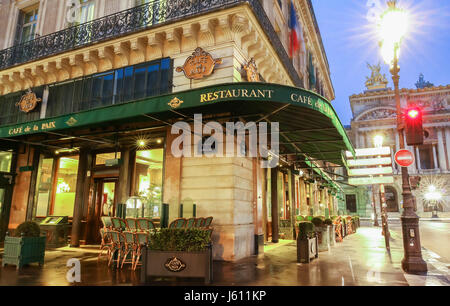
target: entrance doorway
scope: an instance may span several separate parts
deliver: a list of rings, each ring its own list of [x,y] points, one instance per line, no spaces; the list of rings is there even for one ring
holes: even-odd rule
[[[90,202],[88,214],[88,234],[86,238],[86,244],[98,244],[102,241],[99,232],[100,229],[103,225],[101,219],[104,216],[114,217],[116,215],[117,203],[117,196],[116,192],[118,184],[118,178],[103,178],[99,179],[95,179],[94,184],[92,200]]]

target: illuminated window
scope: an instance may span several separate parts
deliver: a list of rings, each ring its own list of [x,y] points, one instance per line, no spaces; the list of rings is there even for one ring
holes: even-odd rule
[[[12,153],[10,152],[0,152],[0,172],[9,172],[11,171],[11,167]]]
[[[75,201],[76,188],[78,167],[78,155],[73,157],[63,157],[59,159],[58,164],[58,169],[56,179],[56,187],[54,200],[50,214],[54,216],[73,216],[74,205]]]
[[[164,149],[154,149],[152,150],[138,151],[136,154],[136,173],[135,177],[136,189],[143,201],[144,207],[144,216],[152,218],[159,217],[161,216],[162,194],[163,172]]]

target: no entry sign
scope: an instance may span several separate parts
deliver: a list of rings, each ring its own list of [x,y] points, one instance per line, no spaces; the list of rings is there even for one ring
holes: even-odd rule
[[[414,155],[408,150],[399,150],[395,155],[395,161],[399,166],[403,167],[407,167],[411,166],[414,162]]]

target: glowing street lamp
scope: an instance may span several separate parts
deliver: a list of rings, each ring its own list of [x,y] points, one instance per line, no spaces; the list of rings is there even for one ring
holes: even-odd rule
[[[384,137],[381,135],[377,135],[374,137],[374,141],[375,147],[380,148],[383,146]]]
[[[437,189],[434,185],[430,185],[427,190],[427,193],[425,193],[425,199],[430,202],[434,203],[433,209],[432,218],[438,218],[438,216],[437,211],[438,211],[437,207],[437,203],[442,199],[442,195]]]
[[[391,67],[390,71],[392,75],[395,91],[395,98],[397,110],[397,128],[399,136],[400,149],[405,149],[405,138],[403,133],[405,128],[400,101],[399,84],[399,76],[400,68],[398,64],[401,43],[407,34],[410,25],[408,12],[396,6],[397,1],[393,0],[387,2],[388,8],[381,16],[378,25],[378,31],[380,42],[381,54],[385,62]],[[412,194],[409,179],[408,169],[405,167],[401,167],[402,175],[402,184],[403,210],[401,218],[402,226],[404,252],[404,257],[402,261],[402,267],[404,271],[411,273],[427,271],[427,265],[422,257],[421,250],[419,227],[419,218],[414,210],[414,197]]]

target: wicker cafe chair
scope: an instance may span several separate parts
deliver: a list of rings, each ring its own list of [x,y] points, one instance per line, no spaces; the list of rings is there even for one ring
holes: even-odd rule
[[[111,217],[112,227],[112,229],[116,231],[120,231],[122,229],[121,225],[120,218],[115,217]]]
[[[199,217],[200,218],[196,218],[195,224],[194,227],[196,228],[200,228],[203,222],[203,218]]]
[[[335,225],[335,235],[336,239],[338,242],[342,242],[343,241],[342,232],[342,228],[341,217],[337,217],[333,222]]]
[[[345,219],[347,220],[346,225],[347,223],[347,232],[348,234],[352,234],[354,233],[353,230],[352,222],[353,224],[352,218],[353,217],[349,216]]]
[[[213,217],[208,217],[206,218],[205,218],[203,223],[202,226],[204,228],[208,228],[210,227],[213,220]]]
[[[147,244],[148,244],[149,239],[149,235],[147,233],[143,232],[139,232],[135,234],[136,249],[135,250],[134,259],[133,270],[136,270],[137,266],[143,264],[140,261],[142,254],[142,248]]]
[[[123,256],[121,267],[122,268],[125,263],[130,263],[133,268],[134,264],[134,260],[136,251],[136,247],[134,233],[130,231],[126,231],[122,233],[121,234],[122,238]],[[127,262],[127,258],[129,258],[128,260]]]
[[[139,229],[138,222],[137,224],[137,219],[133,218],[128,218],[125,220],[127,225],[127,229],[130,231],[138,231]]]
[[[106,228],[111,229],[113,226],[111,218],[112,217],[104,216],[102,217],[101,218],[102,222],[105,229]]]
[[[121,239],[121,233],[118,231],[110,231],[108,232],[111,238],[111,244],[109,256],[108,266],[111,266],[112,261],[117,261],[117,267],[119,266],[120,262],[120,257],[122,248]],[[116,258],[113,257],[117,256],[116,257]]]
[[[103,228],[101,228],[100,231],[101,241],[100,252],[98,257],[98,261],[102,255],[104,250],[108,250],[106,254],[108,259],[110,254],[112,245],[112,241],[108,231]]]
[[[128,226],[125,220],[124,220],[120,218],[119,217],[120,227],[122,231],[128,230]]]
[[[144,218],[138,218],[137,220],[137,224],[140,231],[145,231],[147,232],[156,229],[156,227],[154,223],[150,219]]]
[[[185,226],[187,228],[193,228],[195,224],[196,218],[190,218],[188,219],[187,220]]]
[[[185,227],[186,222],[187,220],[183,218],[179,218],[171,222],[171,225],[170,223],[169,228],[173,229],[177,229]]]

